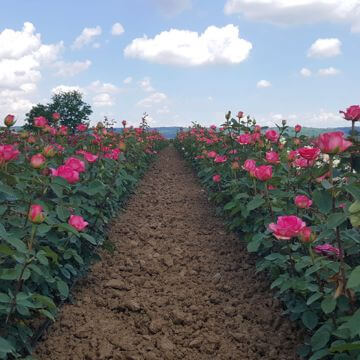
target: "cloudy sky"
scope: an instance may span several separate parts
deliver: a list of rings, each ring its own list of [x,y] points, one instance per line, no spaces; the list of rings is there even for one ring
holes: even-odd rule
[[[222,123],[226,111],[242,111],[253,116],[263,125],[271,125],[284,118],[291,124],[300,123],[307,126],[328,127],[349,125],[338,114],[339,110],[360,102],[360,46],[360,0],[132,0],[72,1],[15,0],[3,1],[0,16],[0,117],[13,112],[21,125],[26,112],[36,103],[46,103],[54,92],[75,88],[83,92],[85,100],[93,106],[92,124],[101,120],[105,114],[119,123],[125,119],[135,126],[143,113],[147,111],[152,126],[185,126],[195,122],[207,125]]]

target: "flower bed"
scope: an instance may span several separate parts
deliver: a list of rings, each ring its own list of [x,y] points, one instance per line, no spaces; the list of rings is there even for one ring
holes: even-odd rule
[[[336,359],[360,359],[360,230],[360,212],[359,139],[354,130],[354,123],[360,119],[360,107],[354,106],[345,111],[345,118],[353,123],[353,134],[347,140],[341,132],[326,133],[313,140],[301,135],[301,125],[295,127],[295,136],[289,136],[285,120],[277,130],[261,128],[254,120],[239,113],[236,119],[227,114],[226,121],[219,130],[214,125],[209,129],[196,125],[188,131],[179,133],[175,142],[177,147],[196,169],[203,183],[209,190],[211,199],[218,205],[219,213],[224,215],[231,230],[238,231],[246,242],[248,251],[258,255],[257,271],[266,272],[272,281],[271,287],[284,303],[285,314],[305,328],[305,344],[297,350],[301,357],[313,360],[329,358]]]
[[[38,129],[34,132],[12,131],[13,118],[8,115],[5,119],[6,128],[0,130],[0,359],[12,358],[31,351],[30,342],[37,324],[43,318],[54,320],[58,304],[69,296],[69,288],[85,267],[94,257],[94,249],[103,244],[106,227],[147,167],[157,151],[165,145],[163,137],[156,132],[150,132],[141,128],[125,128],[121,134],[100,126],[90,131],[83,123],[72,134],[67,127],[50,127],[45,118],[36,118],[34,122]]]

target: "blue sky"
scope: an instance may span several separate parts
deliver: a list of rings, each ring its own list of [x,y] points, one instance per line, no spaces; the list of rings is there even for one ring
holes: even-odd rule
[[[242,111],[255,117],[261,125],[272,125],[284,118],[292,125],[297,123],[317,127],[348,126],[339,114],[339,110],[360,102],[359,80],[360,36],[360,0],[190,0],[132,0],[72,1],[15,0],[3,2],[0,17],[0,117],[13,112],[21,125],[26,112],[36,103],[46,103],[54,92],[69,89],[79,89],[93,108],[92,124],[102,120],[105,114],[119,123],[124,119],[135,126],[144,112],[149,114],[150,124],[154,126],[188,126],[194,121],[205,125],[221,124],[227,111]]]

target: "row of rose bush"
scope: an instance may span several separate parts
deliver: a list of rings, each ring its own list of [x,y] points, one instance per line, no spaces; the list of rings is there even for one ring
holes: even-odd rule
[[[354,123],[360,119],[360,107],[352,106],[345,113],[345,118],[353,122],[352,135],[347,139],[342,132],[331,132],[322,134],[316,139],[301,135],[302,128],[299,124],[291,131],[296,136],[291,136],[285,120],[276,130],[260,127],[254,120],[240,112],[234,119],[229,112],[226,116],[226,122],[218,130],[215,125],[207,128],[196,125],[186,132],[179,132],[175,143],[177,147],[196,169],[201,180],[209,190],[211,199],[217,204],[219,212],[224,215],[230,229],[241,233],[240,238],[246,241],[248,251],[258,255],[257,271],[266,272],[272,281],[271,286],[284,303],[284,311],[291,319],[300,323],[304,330],[304,345],[297,350],[301,357],[312,360],[330,358],[339,360],[360,359],[360,213],[359,138],[356,134]]]
[[[165,141],[159,133],[140,128],[127,128],[125,121],[123,132],[117,133],[99,123],[96,128],[90,129],[83,123],[73,130],[63,126],[50,126],[47,119],[40,117],[34,119],[35,131],[13,131],[14,117],[9,114],[5,119],[6,127],[0,128],[0,359],[17,358],[26,352],[30,353],[32,339],[41,318],[54,320],[58,305],[69,296],[69,289],[94,257],[94,250],[104,243],[107,225],[144,172],[159,149],[165,145]],[[54,114],[55,121],[60,118]]]

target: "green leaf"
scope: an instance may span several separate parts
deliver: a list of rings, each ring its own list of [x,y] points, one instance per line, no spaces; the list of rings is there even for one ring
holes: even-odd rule
[[[356,184],[353,184],[345,186],[345,190],[351,194],[356,200],[360,200],[360,186]]]
[[[248,243],[247,248],[248,251],[251,252],[257,252],[264,238],[264,235],[262,234],[257,234],[251,238],[253,239]]]
[[[78,237],[80,236],[80,234],[75,228],[70,225],[66,223],[61,223],[63,224],[58,224],[58,226],[59,228],[71,233]]]
[[[336,307],[336,299],[335,299],[331,296],[326,296],[321,303],[321,307],[324,313],[327,314],[328,314],[334,311]]]
[[[312,350],[315,351],[319,350],[325,347],[329,341],[330,339],[330,332],[322,328],[319,329],[319,330],[315,332],[315,334],[311,337],[311,341]]]
[[[254,210],[259,207],[265,203],[265,201],[261,195],[256,195],[247,205],[247,210],[250,211]]]
[[[349,279],[347,283],[347,287],[350,288],[356,288],[360,286],[360,265],[356,267],[353,269],[350,275]]]
[[[67,298],[69,294],[69,288],[67,284],[63,281],[62,280],[58,280],[56,284],[58,290],[63,298]]]
[[[0,244],[0,253],[3,254],[10,256],[14,255],[15,254],[15,250],[12,249],[8,246],[4,244]]]
[[[97,245],[96,239],[93,237],[85,233],[81,233],[81,237],[85,239],[93,245]]]
[[[348,219],[345,213],[332,213],[328,218],[327,224],[326,225],[328,229],[334,229],[339,226]]]
[[[360,344],[359,342],[355,342],[353,343],[348,343],[344,344],[336,345],[330,348],[330,352],[342,352],[349,351],[360,350]]]
[[[0,351],[5,354],[14,352],[14,349],[12,345],[7,340],[2,337],[0,337]]]
[[[55,318],[53,314],[47,310],[45,309],[40,309],[39,312],[40,313],[48,318],[54,322],[55,322]]]
[[[310,360],[318,360],[323,358],[328,355],[329,355],[329,351],[327,349],[323,349],[321,350],[320,350],[314,353],[309,359]]]
[[[56,212],[58,217],[61,221],[66,222],[70,216],[70,211],[68,209],[63,206],[59,205],[57,205],[56,208]]]
[[[331,211],[332,207],[332,197],[330,193],[328,191],[324,190],[315,190],[313,193],[312,198],[314,202],[314,204],[318,207],[321,212],[327,214]]]
[[[56,195],[57,197],[62,198],[63,196],[63,189],[64,191],[63,187],[57,184],[50,184],[50,187]]]
[[[308,329],[313,330],[317,325],[319,320],[317,314],[311,311],[307,311],[302,314],[302,318],[301,318],[303,323]]]
[[[306,303],[308,305],[310,305],[322,297],[322,294],[320,293],[314,293],[313,295],[309,297]]]

